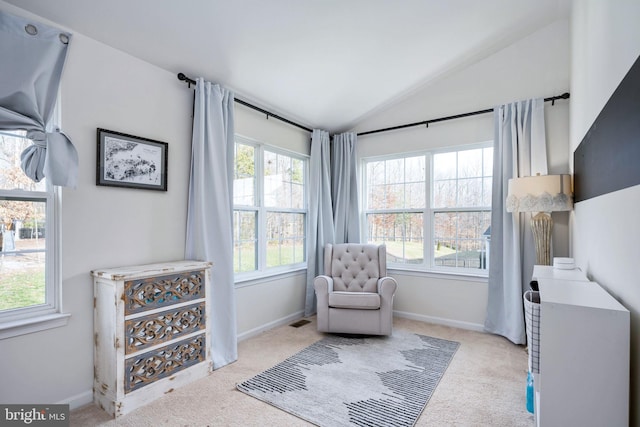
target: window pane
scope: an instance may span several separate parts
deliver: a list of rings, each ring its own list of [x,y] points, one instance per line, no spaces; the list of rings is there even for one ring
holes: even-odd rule
[[[405,203],[404,196],[404,184],[389,184],[382,187],[385,200],[384,207],[388,209],[400,208],[404,207]]]
[[[458,179],[458,188],[457,207],[478,207],[482,206],[483,199],[482,188],[482,178],[472,178],[468,179]]]
[[[387,191],[387,186],[383,184],[381,185],[369,185],[367,193],[367,205],[369,209],[383,209],[387,207],[387,199],[386,195]]]
[[[367,162],[367,181],[369,186],[375,186],[379,185],[384,184],[384,173],[385,161],[377,161],[375,162]]]
[[[404,159],[395,159],[386,161],[385,176],[385,180],[387,184],[396,183],[404,183]]]
[[[405,178],[406,182],[425,182],[425,156],[420,156],[418,157],[410,157],[405,159]]]
[[[372,162],[367,163],[366,169],[367,173],[367,209],[386,209],[419,208],[425,207],[425,155],[406,158]]]
[[[304,181],[304,162],[299,159],[292,159],[292,168],[291,181],[297,184],[303,185]]]
[[[456,152],[449,152],[445,153],[438,153],[433,156],[434,172],[433,171],[434,180],[453,179],[457,177],[456,164],[456,158],[457,160]]]
[[[257,250],[256,227],[256,217],[257,213],[253,211],[248,211],[234,210],[234,272],[242,272],[253,271],[257,269]]]
[[[36,183],[26,176],[20,167],[21,161],[20,157],[22,152],[28,147],[32,145],[32,141],[25,137],[26,132],[22,131],[0,131],[0,189],[6,189],[8,190],[17,189],[29,191],[46,191],[46,179]]]
[[[454,207],[457,205],[457,182],[454,180],[444,180],[442,181],[434,181],[433,186],[433,207],[437,208]]]
[[[264,157],[264,181],[265,207],[276,207],[298,209],[304,208],[304,174],[303,161],[285,155],[273,153],[265,150]]]
[[[483,191],[482,202],[481,201],[482,206],[491,206],[492,204],[492,178],[490,177],[488,178],[483,178],[482,191]]]
[[[42,254],[31,254],[27,258],[14,255],[15,259],[10,262],[4,260],[0,269],[0,310],[7,310],[45,304],[46,301],[45,296],[45,256],[43,252]]]
[[[426,194],[425,193],[426,185],[425,187],[425,182],[415,183],[407,184],[406,189],[405,199],[407,208],[424,208],[426,204],[425,201]]]
[[[473,150],[466,150],[458,152],[458,177],[462,178],[481,177],[483,173],[483,149],[475,149]]]
[[[489,238],[490,212],[486,211],[478,211],[474,212],[438,212],[434,214],[434,264],[438,266],[468,268],[487,269],[486,261]]]
[[[250,206],[255,205],[255,188],[256,184],[255,177],[255,147],[247,145],[236,143],[235,148],[234,189],[234,204]]]
[[[491,205],[491,164],[484,164],[486,160],[491,158],[493,148],[486,148],[447,153],[434,154],[433,208],[475,207],[486,207]]]
[[[46,237],[45,233],[46,215],[46,202],[36,201],[21,201],[1,199],[0,204],[0,257],[0,310],[19,308],[43,304],[46,303],[45,284]]]
[[[484,176],[492,176],[493,172],[493,147],[488,147],[483,149],[483,158]]]
[[[304,198],[304,161],[298,159],[292,158],[291,161],[291,200],[292,208],[297,209],[302,209],[305,207]]]
[[[297,263],[305,261],[305,214],[274,212],[267,212],[267,229],[266,227],[267,241],[266,255],[267,261],[267,267],[273,267]]]
[[[400,213],[398,214],[371,214],[367,215],[368,232],[368,243],[381,244],[386,244],[387,248],[387,258],[388,262],[399,263],[422,263],[424,258],[423,229],[423,213]]]

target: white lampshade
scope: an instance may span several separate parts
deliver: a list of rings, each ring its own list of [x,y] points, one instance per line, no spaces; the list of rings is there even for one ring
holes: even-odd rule
[[[540,175],[528,177],[514,178],[509,180],[508,185],[508,195],[506,201],[506,210],[509,212],[540,212],[567,211],[572,209],[573,205],[573,198],[571,190],[571,176],[566,174],[561,175]]]

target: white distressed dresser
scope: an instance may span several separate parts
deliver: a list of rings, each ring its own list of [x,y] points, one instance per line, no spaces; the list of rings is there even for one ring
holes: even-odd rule
[[[210,263],[195,261],[175,261],[166,263],[132,266],[91,271],[94,287],[94,402],[111,415],[117,417],[125,414],[167,393],[180,386],[209,374],[212,368],[210,350],[210,322],[208,312],[207,288],[210,280]]]

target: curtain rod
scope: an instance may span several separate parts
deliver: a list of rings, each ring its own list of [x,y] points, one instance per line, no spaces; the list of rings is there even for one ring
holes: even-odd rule
[[[234,101],[240,104],[265,114],[267,118],[272,117],[279,120],[309,132],[313,132],[313,130],[309,128],[282,117],[271,112],[256,106],[245,101],[234,97]],[[196,85],[197,83],[196,81],[188,77],[182,73],[178,73],[177,78],[182,81],[185,81],[190,86],[191,84]]]
[[[492,112],[495,110],[491,108],[483,110],[460,114],[417,122],[369,131],[361,132],[357,134],[359,136],[368,135],[388,131],[401,129],[411,127],[425,125],[427,128],[431,123],[435,123],[460,118]],[[568,92],[563,94],[551,97],[545,98],[545,102],[551,101],[553,106],[557,99],[567,99],[571,96]]]

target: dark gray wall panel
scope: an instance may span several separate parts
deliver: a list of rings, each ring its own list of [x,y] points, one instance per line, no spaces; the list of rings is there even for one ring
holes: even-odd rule
[[[640,56],[631,68],[600,113],[574,153],[574,200],[578,202],[640,184]]]

